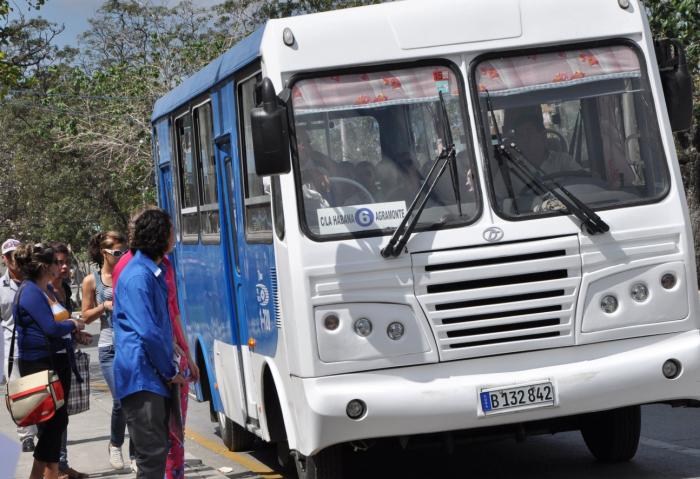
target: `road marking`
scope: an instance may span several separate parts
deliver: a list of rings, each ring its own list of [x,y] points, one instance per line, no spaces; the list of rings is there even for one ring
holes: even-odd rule
[[[266,479],[285,479],[282,475],[259,462],[247,456],[237,453],[229,451],[226,447],[219,443],[211,440],[189,429],[185,429],[185,436],[202,446],[211,451],[235,462],[252,472],[257,474]]]
[[[640,440],[640,443],[646,446],[670,451],[698,458],[700,458],[700,449],[690,448],[670,443],[642,437]]]

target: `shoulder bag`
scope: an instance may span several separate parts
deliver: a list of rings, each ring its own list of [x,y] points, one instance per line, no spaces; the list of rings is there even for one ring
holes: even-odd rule
[[[15,318],[15,322],[10,349],[8,365],[8,378],[6,394],[6,405],[11,417],[17,426],[23,427],[40,423],[50,420],[55,414],[56,410],[64,406],[64,392],[59,377],[54,370],[46,370],[12,380],[10,380],[14,363],[14,353],[15,341],[18,318]],[[53,367],[53,356],[51,351],[50,344],[47,339],[47,346],[50,360]],[[15,303],[17,305],[22,288],[20,288],[15,298]]]
[[[90,406],[90,355],[78,349],[75,353],[75,363],[76,369],[73,373],[69,395],[68,394],[67,409],[68,415],[75,415],[87,411]]]

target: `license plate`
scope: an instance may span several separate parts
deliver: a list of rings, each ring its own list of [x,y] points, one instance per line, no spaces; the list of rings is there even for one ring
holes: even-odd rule
[[[486,415],[498,412],[512,411],[554,405],[556,396],[553,382],[545,382],[502,388],[482,389],[480,393],[481,408]]]

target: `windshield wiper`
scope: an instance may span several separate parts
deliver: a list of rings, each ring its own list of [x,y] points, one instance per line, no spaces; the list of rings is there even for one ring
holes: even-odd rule
[[[452,175],[452,182],[457,202],[459,214],[462,215],[461,198],[457,175],[456,158],[456,151],[453,143],[447,110],[441,91],[439,95],[440,103],[440,117],[443,129],[443,136],[444,146],[436,158],[430,170],[409,207],[402,221],[393,234],[388,243],[381,251],[382,257],[386,258],[399,256],[411,235],[430,196],[448,165]]]
[[[452,156],[449,160],[449,164],[452,184],[459,215],[461,217],[463,214],[461,200],[461,194],[458,179],[458,175],[456,157],[456,151],[452,135],[450,122],[445,102],[443,97],[443,93],[439,91],[440,107],[440,118],[443,131],[443,137],[447,147],[452,149]]]
[[[564,186],[553,180],[544,178],[544,172],[532,164],[532,163],[513,141],[504,141],[496,121],[488,90],[486,96],[488,110],[491,116],[496,133],[497,141],[495,150],[500,162],[504,156],[510,165],[514,167],[514,172],[519,176],[525,179],[539,190],[539,194],[546,192],[552,194],[568,211],[579,219],[588,234],[601,234],[609,231],[609,225],[596,214],[593,210],[580,200]],[[509,150],[514,151],[518,157],[511,154]],[[517,200],[510,190],[514,201]]]

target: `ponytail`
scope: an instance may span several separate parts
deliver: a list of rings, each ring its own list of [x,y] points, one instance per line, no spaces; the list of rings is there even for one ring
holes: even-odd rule
[[[102,249],[101,245],[105,237],[105,232],[99,232],[92,236],[89,241],[88,246],[88,254],[94,263],[101,267],[103,262]]]

